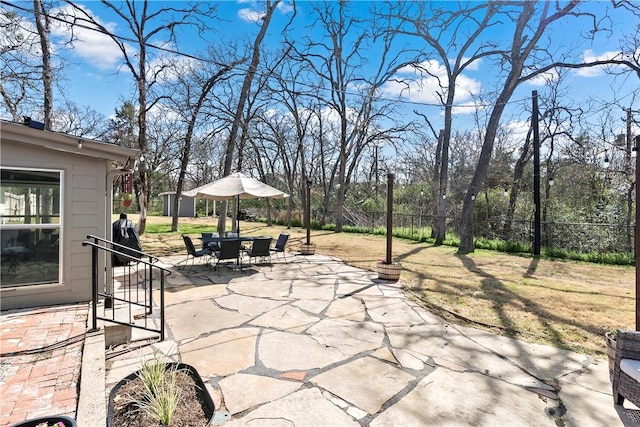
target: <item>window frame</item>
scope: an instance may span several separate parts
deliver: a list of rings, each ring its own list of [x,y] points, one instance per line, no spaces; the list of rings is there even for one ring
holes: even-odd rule
[[[45,282],[35,282],[15,283],[5,286],[0,283],[0,289],[25,288],[39,286],[57,286],[63,284],[63,255],[64,251],[63,244],[64,227],[65,173],[64,169],[45,168],[35,167],[26,167],[8,166],[4,165],[0,167],[1,171],[11,170],[33,172],[37,172],[58,173],[58,189],[59,193],[58,202],[58,222],[45,223],[11,224],[5,224],[4,199],[4,195],[2,195],[2,212],[0,212],[0,234],[4,232],[11,231],[52,230],[58,232],[58,259],[57,263],[58,269],[57,280],[53,279]],[[0,188],[11,187],[10,181],[1,181]],[[41,216],[40,211],[35,216]]]

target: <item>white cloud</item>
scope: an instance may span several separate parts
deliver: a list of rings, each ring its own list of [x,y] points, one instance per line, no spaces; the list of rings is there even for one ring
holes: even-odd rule
[[[445,67],[438,60],[428,60],[419,65],[423,72],[412,66],[402,68],[396,75],[396,80],[388,82],[383,88],[383,92],[388,95],[402,97],[413,102],[432,104],[440,104],[442,99],[446,98],[446,87],[448,83],[448,79]],[[481,82],[463,74],[457,77],[456,84],[456,92],[454,100],[454,104],[463,104],[473,99],[475,95],[479,94],[483,88]]]
[[[280,3],[279,3],[277,7],[278,10],[283,14],[287,14],[293,12],[294,8],[292,4],[288,2],[284,1]]]
[[[160,82],[169,83],[175,79],[178,75],[187,73],[189,69],[191,69],[195,67],[197,63],[196,59],[170,54],[165,54],[153,58],[149,63],[147,67],[147,72],[150,78],[155,75]]]
[[[589,49],[583,52],[583,60],[585,63],[604,60],[615,59],[613,58],[621,59],[621,53],[617,51],[610,51],[604,52],[598,55],[593,50]],[[599,66],[595,67],[581,68],[576,70],[576,74],[583,77],[597,77],[603,74],[608,66]]]
[[[249,22],[255,23],[261,21],[265,15],[265,12],[247,8],[243,8],[238,11],[238,17],[243,20]]]
[[[252,23],[256,23],[261,21],[265,17],[265,12],[258,9],[258,3],[254,0],[238,0],[237,3],[240,4],[247,4],[251,6],[250,8],[243,8],[238,11],[238,16],[241,20]],[[291,13],[294,9],[293,5],[289,2],[285,1],[281,1],[277,6],[277,10],[282,14],[286,14]]]
[[[545,86],[549,83],[558,81],[560,77],[557,70],[551,70],[541,74],[529,80],[528,79],[528,83],[534,86],[541,87]]]
[[[529,130],[530,125],[530,121],[516,120],[511,120],[506,125],[507,130],[508,128],[509,140],[522,141],[526,140],[526,137]]]
[[[83,28],[79,26],[75,26],[74,31],[76,38],[73,42],[73,47],[72,54],[86,60],[95,67],[104,70],[116,68],[122,59],[122,54],[110,37],[98,31],[93,30],[89,28]],[[56,20],[52,20],[52,34],[61,39],[68,39],[71,31],[67,25]],[[116,23],[103,22],[96,18],[98,22],[106,28],[109,32],[117,34]],[[71,15],[77,13],[69,6],[58,11]]]
[[[465,71],[478,71],[482,62],[482,59],[476,59],[476,60],[472,62],[466,66]],[[462,62],[463,64],[471,58],[463,57]]]

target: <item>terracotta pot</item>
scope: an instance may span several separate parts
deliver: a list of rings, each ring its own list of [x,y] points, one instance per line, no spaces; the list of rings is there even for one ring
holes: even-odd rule
[[[314,255],[315,253],[316,248],[316,244],[311,243],[309,244],[301,244],[300,251],[302,255]]]
[[[611,334],[610,332],[605,333],[605,337],[607,349],[608,363],[610,380],[613,381],[613,373],[615,360],[616,350],[616,340]]]
[[[396,263],[386,264],[380,261],[377,265],[378,278],[384,280],[396,281],[399,280],[402,268],[400,263]]]

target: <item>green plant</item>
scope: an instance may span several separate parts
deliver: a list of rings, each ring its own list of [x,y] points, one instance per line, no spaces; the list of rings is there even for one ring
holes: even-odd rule
[[[158,352],[154,352],[153,358],[141,361],[141,367],[138,371],[137,377],[141,381],[142,397],[132,400],[138,408],[138,410],[144,412],[163,426],[169,426],[181,397],[181,392],[177,384],[178,374],[178,366],[174,364],[169,364],[161,358]]]
[[[160,360],[156,353],[153,358],[148,360],[144,360],[141,364],[141,368],[138,372],[138,376],[142,381],[146,389],[150,390],[151,393],[155,393],[158,388],[160,388],[166,374],[166,363]]]
[[[154,383],[152,388],[144,383],[145,396],[143,400],[137,402],[140,410],[146,413],[163,426],[170,426],[176,409],[181,398],[181,392],[177,384],[177,379],[178,371],[177,367],[173,366],[164,370],[163,375],[158,383]]]

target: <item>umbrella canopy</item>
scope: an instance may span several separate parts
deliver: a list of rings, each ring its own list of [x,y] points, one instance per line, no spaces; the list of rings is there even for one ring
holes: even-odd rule
[[[183,195],[190,197],[207,199],[220,201],[234,198],[238,198],[238,211],[239,209],[239,199],[262,198],[285,198],[290,196],[279,190],[253,178],[245,175],[239,172],[237,172],[212,182],[188,191],[183,192]],[[240,231],[239,218],[237,218],[237,227],[238,235]]]
[[[277,189],[239,172],[237,172],[212,182],[188,191],[183,192],[184,196],[214,200],[225,200],[237,197],[241,199],[258,198],[264,197],[267,198],[284,198],[289,197],[289,195]]]

